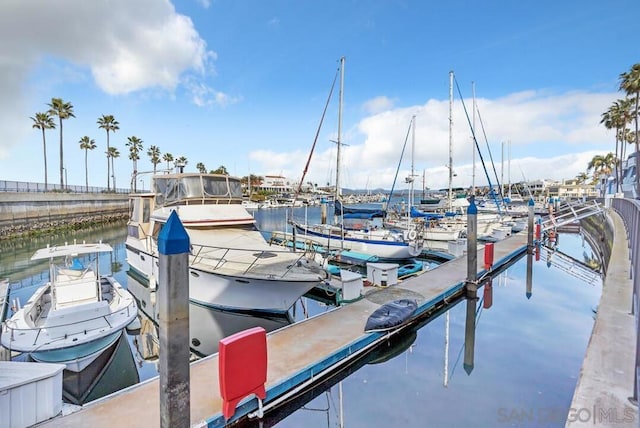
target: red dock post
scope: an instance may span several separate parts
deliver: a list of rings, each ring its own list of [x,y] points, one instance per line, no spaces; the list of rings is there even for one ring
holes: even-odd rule
[[[488,270],[492,267],[494,258],[494,244],[492,243],[487,243],[485,244],[484,253],[484,267],[487,271]]]
[[[267,362],[266,331],[261,327],[255,327],[237,333],[219,340],[219,371],[220,391],[223,402],[223,416],[228,420],[235,412],[237,404],[244,398],[254,393],[258,398],[260,409],[262,408],[262,399],[266,398],[265,384],[267,376]]]

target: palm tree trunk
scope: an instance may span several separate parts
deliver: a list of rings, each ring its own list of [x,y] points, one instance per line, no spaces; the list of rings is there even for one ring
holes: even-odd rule
[[[107,190],[109,193],[110,189],[111,176],[110,171],[110,162],[109,149],[110,145],[109,138],[109,131],[108,129],[106,130],[107,134],[107,167],[108,165],[107,172]]]
[[[136,192],[137,190],[137,162],[135,159],[133,162],[133,192]]]
[[[614,166],[615,170],[616,184],[616,192],[617,194],[620,190],[621,182],[621,165],[619,161],[622,157],[620,153],[620,157],[618,157],[619,139],[619,131],[620,130],[616,129],[616,141],[615,156],[618,161],[614,160],[615,164]],[[622,152],[621,148],[620,152]]]
[[[47,163],[46,142],[45,133],[45,129],[43,126],[42,130],[43,142],[44,163],[44,177],[45,191],[48,191],[47,169]]]
[[[85,149],[85,167],[86,193],[88,193],[88,160],[87,162],[88,156],[88,149]]]
[[[640,145],[638,131],[638,115],[640,114],[639,107],[640,96],[640,92],[636,92],[635,109],[635,113],[634,117],[635,119],[635,143],[636,157],[635,155],[636,163],[636,197],[640,197]]]
[[[62,190],[66,189],[65,188],[63,178],[63,170],[64,166],[63,157],[63,131],[62,118],[59,118],[60,130],[60,185]]]

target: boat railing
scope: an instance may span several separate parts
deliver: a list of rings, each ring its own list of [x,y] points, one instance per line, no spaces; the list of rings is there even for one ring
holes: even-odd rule
[[[37,328],[21,328],[11,325],[16,322],[8,318],[2,323],[2,334],[10,334],[11,341],[15,340],[15,334],[22,336],[20,337],[30,336],[34,336],[33,345],[37,345],[41,332],[46,331],[51,335],[51,333],[60,330],[61,332],[60,337],[51,337],[50,341],[42,344],[40,346],[46,345],[54,341],[67,338],[68,332],[64,332],[64,328],[78,323],[76,322],[64,323],[53,326],[48,326]],[[86,319],[82,322],[96,321],[97,320],[103,319],[110,328],[112,327],[110,320],[113,316],[120,314],[122,310],[118,312]],[[129,318],[132,314],[133,309],[137,312],[134,300],[131,301],[124,310],[126,310],[126,318]],[[84,334],[90,331],[103,329],[105,325],[99,325],[94,328],[88,328],[83,330]]]
[[[261,265],[263,260],[268,260],[272,259],[280,254],[288,256],[288,266],[279,277],[283,278],[296,266],[302,261],[309,259],[309,253],[305,251],[299,253],[295,253],[288,249],[278,250],[274,250],[270,249],[257,251],[248,249],[221,247],[197,244],[193,244],[191,253],[193,257],[192,264],[204,263],[214,270],[222,269],[225,265],[231,265],[235,267],[244,274],[248,273],[253,269]],[[298,257],[294,259],[291,255],[297,255]]]

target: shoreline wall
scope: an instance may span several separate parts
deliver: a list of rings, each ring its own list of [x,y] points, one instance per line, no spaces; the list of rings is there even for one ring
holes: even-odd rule
[[[0,196],[0,239],[6,239],[33,233],[49,231],[65,227],[73,228],[95,223],[106,223],[121,220],[128,218],[128,195],[107,193],[101,194],[58,193],[54,192],[38,193],[2,192]]]

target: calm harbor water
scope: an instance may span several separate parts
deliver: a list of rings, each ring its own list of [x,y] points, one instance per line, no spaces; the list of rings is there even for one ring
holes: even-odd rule
[[[290,403],[265,421],[265,426],[296,427],[346,426],[350,427],[409,426],[461,427],[466,426],[564,426],[575,386],[591,331],[601,290],[600,278],[579,278],[558,267],[557,254],[551,261],[544,252],[539,262],[533,262],[530,293],[527,297],[527,259],[523,257],[493,279],[490,297],[487,287],[480,288],[475,331],[475,354],[472,366],[464,365],[466,301],[453,304],[446,311],[371,353],[322,386],[312,391],[302,400]],[[71,402],[87,402],[129,385],[157,376],[157,344],[154,340],[155,325],[143,321],[141,333],[129,336],[86,376],[65,377],[65,397]],[[24,302],[47,275],[47,264],[29,262],[29,258],[40,247],[78,240],[109,242],[114,248],[113,259],[105,262],[115,268],[115,277],[132,290],[138,285],[127,273],[124,245],[126,226],[120,225],[66,234],[0,243],[0,277],[21,284],[15,295]],[[231,316],[194,305],[190,309],[193,351],[197,355],[207,355],[217,350],[217,341],[226,335],[256,325],[272,330],[306,316],[312,316],[331,308],[306,298],[294,306],[287,318],[265,319]],[[561,234],[558,239],[558,250],[588,264],[597,257],[580,234]],[[272,209],[256,211],[255,216],[261,231],[284,230],[291,211]],[[319,220],[319,208],[294,210],[297,219]],[[147,313],[152,303],[151,296],[142,296],[141,306]]]

